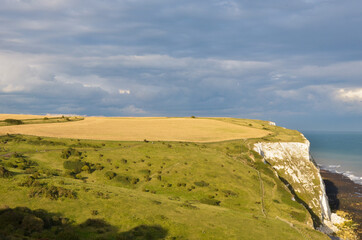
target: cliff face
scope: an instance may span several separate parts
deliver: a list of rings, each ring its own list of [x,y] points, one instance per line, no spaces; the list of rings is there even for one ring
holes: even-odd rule
[[[310,155],[309,151],[310,143],[306,138],[304,143],[296,142],[259,142],[254,145],[254,150],[260,154],[276,171],[281,179],[284,181],[291,191],[294,191],[299,200],[308,208],[312,216],[315,214],[317,222],[329,221],[331,217],[331,214],[324,186],[319,170],[314,163]]]

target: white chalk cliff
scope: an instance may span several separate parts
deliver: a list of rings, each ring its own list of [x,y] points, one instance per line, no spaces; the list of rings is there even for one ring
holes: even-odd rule
[[[310,155],[309,148],[310,150],[310,144],[306,138],[304,142],[259,142],[255,144],[253,150],[259,153],[264,159],[266,161],[271,164],[279,176],[286,180],[293,188],[297,196],[306,203],[313,212],[319,217],[322,222],[328,223],[331,219],[331,213],[326,194],[325,187],[318,169]]]

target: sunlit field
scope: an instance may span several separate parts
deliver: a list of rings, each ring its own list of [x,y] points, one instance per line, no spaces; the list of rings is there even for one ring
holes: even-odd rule
[[[5,126],[0,128],[0,135],[7,134],[22,134],[40,136],[69,138],[107,140],[130,141],[142,141],[145,139],[151,141],[179,141],[202,142],[210,142],[249,138],[259,138],[269,135],[270,131],[249,126],[245,126],[217,119],[207,118],[121,118],[99,117],[88,117],[81,121],[62,123]]]

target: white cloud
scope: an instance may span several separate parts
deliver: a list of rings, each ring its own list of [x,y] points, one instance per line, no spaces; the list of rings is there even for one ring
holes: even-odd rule
[[[337,91],[337,97],[343,101],[350,102],[362,102],[362,88],[348,89],[346,89],[342,88]]]
[[[119,89],[119,93],[122,94],[126,94],[128,95],[132,92],[130,90],[126,89]]]
[[[134,105],[130,105],[124,108],[122,108],[122,113],[128,115],[143,115],[147,113],[146,111],[140,108],[134,106]]]

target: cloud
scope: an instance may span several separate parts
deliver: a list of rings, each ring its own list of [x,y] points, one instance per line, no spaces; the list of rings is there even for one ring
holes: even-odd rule
[[[130,90],[126,89],[119,89],[119,93],[122,94],[128,94],[129,95],[131,93]]]
[[[145,115],[147,112],[140,108],[138,108],[133,105],[130,105],[124,108],[122,108],[122,112],[127,115]]]
[[[348,117],[359,116],[362,60],[360,56],[362,51],[360,26],[362,22],[360,11],[362,2],[357,0],[335,1],[316,0],[272,1],[211,0],[210,2],[194,0],[179,1],[175,0],[100,1],[62,0],[51,1],[39,0],[2,0],[0,13],[0,112],[52,113],[67,112],[89,115],[138,115],[187,116],[191,115],[253,117],[285,121],[292,115],[305,116],[344,114]],[[303,125],[303,118],[293,120]]]
[[[343,101],[350,102],[362,102],[362,88],[359,88],[355,89],[339,89],[337,92],[337,97]]]

